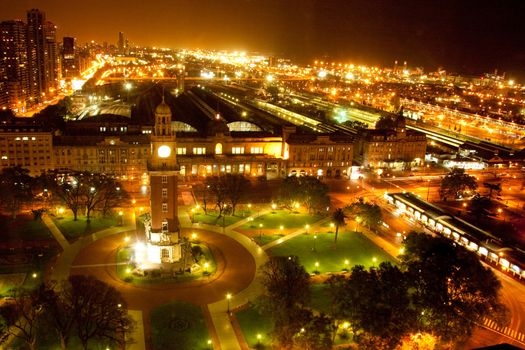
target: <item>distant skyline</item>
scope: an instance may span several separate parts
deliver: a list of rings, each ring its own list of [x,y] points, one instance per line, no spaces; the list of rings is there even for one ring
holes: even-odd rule
[[[525,2],[517,0],[491,1],[452,0],[436,1],[412,0],[375,0],[363,1],[341,0],[171,0],[84,1],[55,0],[0,0],[0,20],[17,19],[25,20],[27,9],[38,8],[47,13],[47,19],[57,24],[59,36],[75,36],[80,43],[91,41],[117,43],[119,30],[124,32],[129,41],[139,45],[178,48],[201,48],[257,51],[291,58],[303,63],[312,63],[315,58],[392,67],[395,59],[402,63],[405,59],[411,67],[424,67],[427,72],[441,66],[451,71],[476,74],[492,71],[507,72],[508,76],[523,80],[525,76],[525,22],[522,17],[525,12]]]

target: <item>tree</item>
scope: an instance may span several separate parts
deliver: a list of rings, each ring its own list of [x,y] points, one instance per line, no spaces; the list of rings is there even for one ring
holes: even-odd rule
[[[92,276],[74,275],[69,278],[70,290],[68,293],[72,302],[72,309],[75,316],[75,326],[76,332],[84,348],[88,349],[88,341],[95,338],[104,339],[120,346],[124,345],[126,339],[125,335],[130,333],[133,328],[133,320],[127,315],[127,306],[121,295],[116,289],[97,279]]]
[[[17,289],[13,296],[13,302],[5,305],[0,308],[0,313],[7,327],[5,335],[12,336],[19,338],[24,341],[31,350],[37,349],[37,335],[43,319],[43,312],[45,304],[45,296],[47,290],[43,285],[30,292],[23,289]]]
[[[488,197],[491,201],[493,192],[494,192],[498,195],[500,195],[502,190],[501,185],[501,183],[490,183],[484,182],[483,185],[485,188],[489,189],[489,192]]]
[[[293,338],[295,347],[310,350],[331,350],[333,345],[332,334],[335,327],[331,318],[322,313],[318,315],[314,315],[310,310],[305,310],[303,323],[298,334],[297,332]]]
[[[330,203],[330,199],[328,195],[328,186],[315,177],[311,176],[303,176],[299,177],[295,176],[290,176],[285,178],[279,189],[279,192],[276,200],[281,206],[291,210],[293,209],[296,203],[301,203],[305,205],[309,212],[316,211],[323,211]]]
[[[120,206],[125,205],[129,197],[127,193],[118,182],[116,182],[113,178],[100,174],[88,174],[90,175],[77,174],[75,177],[82,183],[82,196],[84,207],[85,205],[87,222],[90,222],[91,212],[99,208],[104,215],[108,215],[111,209]]]
[[[72,212],[74,217],[74,221],[76,221],[78,217],[78,212],[83,203],[83,192],[82,185],[75,176],[67,175],[62,175],[55,172],[50,172],[45,175],[48,189],[52,192],[52,194],[59,198],[63,204],[67,206]]]
[[[231,205],[231,215],[235,215],[235,210],[236,206],[245,194],[249,191],[250,183],[248,179],[240,174],[226,174],[224,178],[227,196],[228,199]]]
[[[2,195],[0,200],[4,209],[10,212],[14,220],[22,204],[31,200],[32,196],[31,190],[33,179],[29,174],[29,170],[17,166],[13,167],[4,168],[0,174],[0,190]]]
[[[285,208],[291,211],[294,209],[294,204],[301,201],[300,192],[299,193],[300,186],[299,177],[295,176],[287,176],[283,181],[279,188],[277,197],[276,201],[280,206]]]
[[[417,233],[411,232],[405,241],[405,252],[402,256],[402,263],[408,274],[412,293],[412,302],[419,317],[420,330],[435,334],[445,341],[455,341],[467,338],[471,334],[476,322],[480,322],[486,315],[502,323],[506,320],[506,308],[498,299],[501,283],[490,269],[482,265],[476,255],[462,247],[453,245],[449,240],[441,237],[432,237],[423,233]]]
[[[470,202],[469,207],[469,212],[473,215],[479,218],[486,218],[493,215],[495,214],[491,211],[493,204],[489,197],[482,196],[478,195],[475,195]]]
[[[476,178],[465,173],[465,169],[454,168],[444,177],[441,183],[439,192],[442,200],[446,201],[448,197],[457,198],[461,198],[465,191],[476,191],[477,185]]]
[[[387,115],[381,115],[376,122],[375,127],[375,129],[391,130],[395,129],[396,124],[396,120],[393,116]]]
[[[227,189],[225,184],[219,176],[206,177],[206,186],[213,195],[214,195],[217,209],[220,211],[218,217],[221,217],[226,204],[227,196]]]
[[[262,298],[262,304],[271,314],[275,324],[274,333],[281,346],[285,348],[290,346],[293,342],[293,337],[299,330],[305,319],[305,313],[302,307],[307,304],[310,298],[309,277],[303,266],[299,264],[299,259],[295,256],[286,257],[282,256],[272,256],[269,260],[262,268],[262,285],[264,286],[265,292]]]
[[[69,341],[75,324],[75,311],[73,307],[73,298],[71,295],[71,289],[65,281],[59,287],[60,292],[58,292],[51,287],[47,287],[48,289],[45,300],[45,317],[50,326],[55,330],[60,340],[61,348],[63,350],[68,348]]]
[[[338,208],[333,212],[332,216],[332,220],[335,225],[335,235],[334,242],[337,243],[338,234],[339,228],[340,226],[344,226],[346,217],[342,208]]]
[[[375,345],[379,342],[386,344],[388,348],[394,348],[400,341],[402,337],[415,329],[415,313],[410,304],[409,284],[404,273],[397,267],[389,263],[381,263],[378,268],[373,268],[367,271],[363,266],[355,266],[349,277],[339,276],[331,277],[327,282],[330,287],[330,293],[332,297],[333,317],[350,321],[354,332],[356,341],[363,344],[374,340]]]
[[[353,217],[359,218],[358,220],[364,225],[370,228],[374,229],[382,223],[382,215],[381,208],[376,204],[366,203],[362,198],[357,201],[353,203],[346,208],[350,212]]]

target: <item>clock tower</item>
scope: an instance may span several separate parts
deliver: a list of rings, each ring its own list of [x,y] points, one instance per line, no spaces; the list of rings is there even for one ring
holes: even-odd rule
[[[148,165],[148,171],[150,178],[150,202],[151,224],[146,228],[147,242],[147,261],[151,263],[171,263],[180,260],[181,255],[180,236],[177,203],[178,196],[177,191],[177,179],[179,171],[176,156],[176,137],[171,127],[171,110],[162,97],[162,101],[155,110],[155,124],[153,133],[151,137],[151,156]]]

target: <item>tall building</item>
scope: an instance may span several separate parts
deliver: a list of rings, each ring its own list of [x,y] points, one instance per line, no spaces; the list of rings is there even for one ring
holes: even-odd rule
[[[56,37],[56,26],[52,22],[46,21],[44,25],[45,45],[45,65],[46,87],[46,94],[50,93],[53,94],[54,90],[59,86],[59,82],[61,78],[60,59],[58,52]]]
[[[59,58],[57,53],[56,38],[56,26],[52,23],[46,20],[45,13],[37,9],[28,10],[27,17],[27,26],[28,56],[30,75],[29,73],[30,89],[30,96],[39,101],[45,100],[46,95],[52,94],[57,87],[60,78],[59,63]]]
[[[75,41],[75,37],[63,37],[62,54],[62,74],[64,78],[69,78],[77,76],[79,72],[76,54]]]
[[[155,123],[154,132],[151,138],[151,157],[148,163],[148,170],[150,177],[151,224],[146,228],[147,242],[147,262],[154,263],[170,263],[179,261],[181,257],[180,232],[178,219],[177,194],[177,179],[179,171],[176,153],[176,137],[171,127],[171,110],[162,98],[162,103],[155,109]]]
[[[124,54],[125,48],[125,41],[124,34],[123,32],[119,32],[118,45],[118,53],[120,54]]]
[[[7,104],[9,108],[16,109],[20,109],[30,97],[29,92],[29,76],[27,50],[27,27],[21,20],[14,20],[10,21],[5,21],[0,23],[0,60],[2,61],[3,69],[2,79],[5,85],[5,92],[7,95]]]
[[[45,36],[44,31],[45,13],[37,9],[32,9],[27,12],[27,24],[28,28],[27,35],[27,46],[29,70],[30,96],[32,98],[36,101],[41,101],[46,90],[45,69]]]

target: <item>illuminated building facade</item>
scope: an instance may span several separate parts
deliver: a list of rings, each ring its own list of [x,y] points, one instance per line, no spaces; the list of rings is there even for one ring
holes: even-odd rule
[[[7,98],[7,102],[4,106],[8,107],[14,110],[20,110],[29,98],[29,75],[27,49],[27,26],[21,20],[14,20],[12,21],[5,21],[0,23],[0,60],[2,61],[3,73],[0,79],[5,82]]]
[[[360,159],[363,166],[378,168],[399,168],[403,169],[412,166],[419,166],[423,164],[426,151],[426,135],[420,132],[406,129],[404,119],[399,118],[396,128],[391,130],[377,129],[366,130],[361,141]]]
[[[0,163],[2,168],[18,166],[28,169],[32,176],[40,175],[41,173],[55,168],[55,164],[53,156],[53,146],[52,133],[34,125],[0,125]]]

